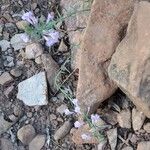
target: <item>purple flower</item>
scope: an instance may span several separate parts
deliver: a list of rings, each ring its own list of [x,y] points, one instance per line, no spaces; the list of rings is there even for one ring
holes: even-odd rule
[[[25,33],[24,32],[21,36],[21,38],[25,43],[26,41],[26,43],[30,41],[29,36]]]
[[[92,114],[91,116],[91,120],[93,124],[97,123],[100,119],[99,115],[97,114]]]
[[[73,99],[72,102],[75,106],[78,106],[78,99]]]
[[[75,106],[75,107],[74,111],[78,114],[82,114],[81,111],[81,110],[78,104],[78,99],[73,99],[72,102]]]
[[[64,115],[72,115],[74,113],[72,112],[68,109],[65,109],[64,113],[66,114]]]
[[[90,140],[91,138],[91,136],[87,134],[82,134],[81,137],[83,140]]]
[[[74,124],[75,128],[79,128],[83,126],[84,124],[84,122],[82,121],[76,121]]]
[[[46,33],[45,34],[44,36],[43,36],[46,41],[46,45],[50,47],[56,43],[59,42],[59,32],[58,32],[54,30],[50,30]]]
[[[22,17],[22,19],[28,21],[30,24],[35,25],[38,23],[38,19],[36,18],[35,18],[34,14],[30,11],[25,13],[24,13]]]
[[[77,114],[82,114],[81,111],[80,107],[78,106],[76,106],[74,110]]]
[[[50,12],[52,13],[49,13],[47,18],[46,23],[47,23],[54,19],[54,12]]]

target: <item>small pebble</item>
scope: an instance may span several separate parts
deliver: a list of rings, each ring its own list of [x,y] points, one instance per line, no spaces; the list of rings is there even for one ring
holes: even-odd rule
[[[55,133],[54,136],[54,138],[57,142],[60,138],[61,139],[67,135],[70,131],[72,127],[72,125],[70,121],[66,121]]]
[[[58,122],[63,122],[63,119],[59,117],[57,119]]]
[[[13,81],[13,79],[8,72],[4,72],[0,77],[0,85],[3,85],[8,83],[12,81]]]
[[[29,125],[24,126],[18,130],[17,135],[18,138],[23,144],[28,145],[32,140],[35,136],[36,133],[34,127],[33,126],[29,124]]]
[[[21,116],[21,115],[23,111],[21,106],[15,106],[14,109],[14,114],[17,116]]]
[[[56,120],[57,116],[55,114],[51,114],[50,117],[50,121],[55,120]]]
[[[46,140],[46,136],[44,135],[38,135],[30,142],[29,146],[29,150],[41,150],[41,149],[44,145]]]
[[[20,77],[22,74],[22,70],[19,68],[14,68],[16,69],[12,69],[10,72],[12,76],[13,75],[15,77]]]
[[[63,115],[64,111],[68,108],[65,104],[63,104],[57,108],[57,112]]]
[[[22,20],[20,22],[19,20],[16,24],[16,25],[18,28],[18,29],[22,30],[26,29],[24,28],[30,24],[26,21]]]
[[[33,115],[32,112],[27,112],[27,116],[28,118],[32,118]]]
[[[35,58],[35,62],[38,64],[41,64],[42,62],[40,55],[39,57]]]
[[[9,114],[9,119],[14,122],[18,119],[17,118],[15,115],[11,114],[10,116]]]

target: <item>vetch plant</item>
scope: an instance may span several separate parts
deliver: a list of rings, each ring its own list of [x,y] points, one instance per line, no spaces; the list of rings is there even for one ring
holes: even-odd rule
[[[60,31],[58,31],[56,27],[58,23],[62,22],[71,17],[72,17],[78,13],[82,13],[90,10],[90,8],[88,7],[83,7],[82,9],[76,10],[75,8],[67,13],[65,16],[60,15],[58,11],[57,10],[58,16],[55,20],[54,17],[54,12],[50,12],[47,16],[47,18],[45,22],[41,22],[40,19],[39,21],[37,16],[36,18],[32,11],[27,12],[23,14],[22,19],[27,21],[30,25],[27,25],[25,28],[25,33],[29,36],[30,40],[44,40],[46,41],[46,45],[50,47],[56,43],[58,43],[60,38]],[[27,38],[26,37],[25,41],[23,37],[23,41],[28,42]]]
[[[46,45],[49,47],[50,47],[59,42],[60,37],[60,33],[55,29],[56,21],[54,21],[54,13],[52,12],[48,14],[47,19],[45,22],[41,22],[34,16],[33,12],[29,11],[29,12],[24,13],[22,17],[22,19],[28,22],[29,24],[29,25],[25,27],[25,32],[22,37],[22,38],[24,41],[25,42],[29,42],[31,40],[40,40],[42,39],[46,41]]]
[[[89,107],[87,113],[82,113],[81,109],[79,105],[78,99],[74,98],[76,96],[71,91],[64,88],[64,84],[74,72],[70,72],[66,67],[70,59],[71,58],[67,59],[63,65],[61,67],[59,72],[58,70],[58,73],[55,78],[55,85],[59,91],[63,93],[66,99],[69,100],[69,101],[71,105],[71,109],[68,109],[68,108],[64,110],[64,114],[67,115],[80,115],[82,119],[83,120],[78,120],[74,122],[74,127],[76,128],[80,128],[87,124],[90,128],[89,132],[91,132],[90,136],[89,133],[83,133],[81,136],[82,139],[85,140],[90,140],[92,137],[93,135],[99,142],[102,141],[104,139],[104,135],[102,134],[103,128],[98,127],[98,122],[101,121],[102,121],[99,115],[97,114],[93,114],[90,116],[88,115],[89,111]],[[61,82],[60,80],[60,76],[63,76],[64,72],[66,75],[66,71],[69,74],[65,81]]]
[[[77,99],[73,99],[72,102],[74,106],[74,110],[72,111],[71,111],[68,109],[67,109],[63,112],[67,115],[71,115],[74,114],[81,115],[83,118],[83,120],[75,121],[74,126],[76,128],[81,128],[83,125],[88,124],[91,130],[88,132],[91,132],[93,136],[97,138],[99,141],[99,142],[103,140],[104,138],[103,134],[102,133],[97,125],[98,122],[102,120],[101,119],[99,115],[97,114],[91,114],[90,119],[89,116],[87,114],[83,114],[82,115],[81,110],[78,104],[78,100]],[[92,138],[90,134],[88,133],[83,133],[81,136],[82,139],[85,140],[90,140]],[[76,111],[77,110],[79,111]]]

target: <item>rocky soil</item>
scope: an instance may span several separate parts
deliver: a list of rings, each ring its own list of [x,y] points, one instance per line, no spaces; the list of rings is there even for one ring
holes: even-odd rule
[[[150,15],[150,2],[146,1],[130,0],[61,0],[1,0],[0,5],[0,150],[149,150],[150,148],[150,83],[149,79],[150,73],[149,69],[150,65]],[[47,16],[50,12],[54,12],[54,20],[62,16],[70,15],[57,23],[57,30],[61,34],[58,42],[49,48],[43,40],[34,40],[27,43],[22,37],[24,33],[25,26],[30,24],[22,19],[22,15],[31,10],[38,18],[41,22],[46,21]]]

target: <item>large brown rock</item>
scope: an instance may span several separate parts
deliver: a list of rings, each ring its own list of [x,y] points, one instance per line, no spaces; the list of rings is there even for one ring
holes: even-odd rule
[[[71,63],[72,69],[74,69],[78,68],[78,61],[77,61],[79,57],[80,48],[82,37],[83,34],[87,25],[88,19],[88,17],[90,13],[90,9],[92,1],[92,0],[87,1],[81,0],[61,0],[61,5],[64,16],[68,16],[68,15],[72,14],[71,16],[66,18],[65,21],[65,22],[68,32],[71,48]]]
[[[110,78],[114,80],[118,85],[130,98],[133,102],[140,110],[144,112],[146,116],[150,118],[150,64],[150,16],[149,18],[150,10],[150,3],[145,1],[143,1],[136,5],[133,15],[129,23],[127,34],[117,48],[115,53],[112,58],[111,63],[108,70]]]
[[[79,100],[82,108],[86,108],[91,107],[93,111],[98,107],[100,103],[109,97],[113,94],[117,87],[108,77],[107,70],[111,57],[114,52],[120,41],[120,34],[121,32],[127,24],[131,16],[133,10],[134,0],[115,0],[111,1],[105,0],[94,0],[92,7],[90,18],[87,28],[85,32],[82,44],[82,48],[81,52],[79,72],[79,79],[77,91],[77,97]]]
[[[74,31],[78,29],[80,27],[84,28],[85,27],[86,27],[88,17],[89,13],[90,6],[92,1],[75,0],[61,0],[61,5],[64,16],[69,16],[65,18],[65,23],[67,27],[67,30],[71,31],[74,30]]]

